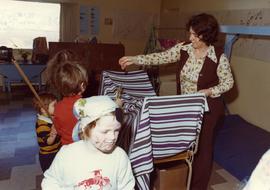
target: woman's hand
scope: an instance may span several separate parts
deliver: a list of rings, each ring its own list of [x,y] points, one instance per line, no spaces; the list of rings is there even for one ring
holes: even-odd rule
[[[121,67],[122,71],[123,70],[129,65],[136,64],[137,62],[136,58],[133,56],[125,56],[119,59],[119,63]]]
[[[202,89],[197,92],[202,93],[204,93],[206,97],[208,97],[212,95],[212,93],[211,89]]]

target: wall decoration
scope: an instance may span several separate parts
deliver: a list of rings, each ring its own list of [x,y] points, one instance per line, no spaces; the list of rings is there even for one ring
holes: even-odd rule
[[[80,34],[89,34],[89,28],[90,18],[88,14],[88,7],[86,6],[80,6]]]
[[[80,34],[85,35],[98,35],[99,31],[99,30],[100,12],[98,7],[81,5],[80,8]]]
[[[100,16],[100,12],[98,8],[96,7],[90,7],[90,30],[91,35],[98,35],[99,31]]]

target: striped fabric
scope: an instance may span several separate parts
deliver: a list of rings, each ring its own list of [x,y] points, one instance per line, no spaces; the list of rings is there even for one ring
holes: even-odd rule
[[[156,96],[156,94],[149,80],[149,78],[146,72],[142,70],[138,70],[140,71],[121,72],[115,71],[103,71],[101,79],[101,83],[99,91],[100,96],[101,95],[108,95],[114,97],[115,97],[115,94],[118,87],[122,87],[124,93],[129,95],[132,96],[137,97]]]
[[[143,104],[144,98],[130,96],[126,94],[123,94],[121,98],[123,102],[124,120],[122,124],[122,129],[123,127],[128,128],[122,133],[121,134],[122,130],[120,132],[118,139],[119,143],[118,145],[124,149],[129,155],[131,150],[134,139],[134,135],[132,134],[136,134],[136,130],[138,125],[139,125],[139,120],[141,112],[141,109]],[[122,146],[124,142],[124,144],[126,145]],[[129,135],[129,137],[126,136]]]
[[[133,169],[134,174],[137,180],[137,184],[139,188],[145,190],[149,189],[150,181],[150,174],[153,170],[153,158],[163,158],[177,154],[189,149],[196,141],[197,138],[200,131],[205,105],[206,99],[203,94],[195,94],[191,95],[172,96],[154,97],[145,97],[139,121],[139,125],[135,134],[133,146],[130,155],[129,155]]]
[[[123,109],[126,114],[125,120],[126,126],[131,127],[132,129],[130,140],[131,144],[128,151],[134,174],[136,178],[138,189],[147,190],[150,188],[150,174],[153,170],[153,158],[163,158],[177,154],[187,150],[195,143],[199,133],[206,104],[205,105],[206,99],[203,94],[199,94],[175,96],[169,96],[157,97],[147,75],[144,71],[121,72],[109,71],[104,71],[102,74],[101,84],[99,92],[100,95],[108,95],[115,99],[117,89],[122,86],[123,92],[121,98],[123,102]]]
[[[133,143],[133,139],[134,135],[127,139],[126,134],[135,134],[138,124],[140,116],[141,110],[142,105],[145,97],[156,96],[155,92],[149,80],[149,78],[146,72],[142,70],[137,71],[126,72],[108,71],[102,71],[101,83],[99,91],[99,95],[107,95],[114,99],[116,96],[116,92],[119,87],[122,87],[122,92],[121,99],[123,102],[123,110],[125,114],[123,125],[127,128],[132,129],[128,131],[126,129],[124,134],[120,132],[118,140],[120,145],[128,153],[129,153],[131,147]],[[128,147],[126,147],[127,141],[128,139]],[[123,147],[121,145],[125,144]]]

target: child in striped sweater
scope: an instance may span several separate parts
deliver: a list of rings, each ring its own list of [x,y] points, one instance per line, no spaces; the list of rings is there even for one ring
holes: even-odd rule
[[[37,139],[39,146],[39,159],[41,168],[44,173],[50,166],[56,154],[59,150],[61,146],[60,137],[58,136],[50,116],[53,116],[54,110],[55,105],[57,100],[55,96],[49,93],[43,93],[39,95],[39,96],[45,107],[45,109],[41,107],[41,106],[39,102],[35,97],[33,100],[33,105],[37,112],[36,129]]]

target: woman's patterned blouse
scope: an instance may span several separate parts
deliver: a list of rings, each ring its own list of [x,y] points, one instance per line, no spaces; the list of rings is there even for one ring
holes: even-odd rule
[[[189,94],[197,92],[197,84],[200,72],[202,68],[205,58],[196,59],[194,53],[194,49],[191,44],[183,45],[183,43],[179,43],[171,48],[163,52],[158,53],[154,53],[146,55],[141,55],[135,56],[135,62],[140,65],[157,65],[177,62],[181,59],[180,50],[188,51],[187,52],[189,56],[186,63],[183,68],[180,74],[181,90],[182,94]],[[206,56],[216,63],[219,64],[217,68],[217,75],[219,79],[219,84],[210,88],[212,92],[211,98],[217,97],[231,89],[233,86],[234,82],[229,62],[225,54],[221,54],[219,63],[216,56],[214,47],[211,44],[208,48]]]

